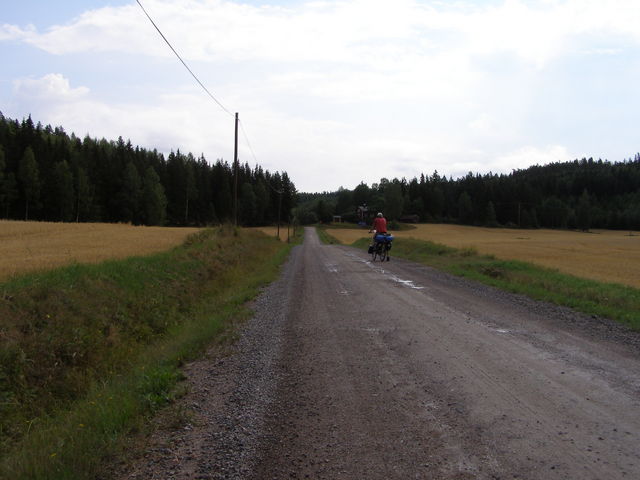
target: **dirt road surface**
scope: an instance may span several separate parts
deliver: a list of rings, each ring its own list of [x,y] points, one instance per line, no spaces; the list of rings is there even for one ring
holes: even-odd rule
[[[279,280],[266,289],[254,305],[255,317],[246,324],[233,354],[224,357],[214,354],[188,367],[191,392],[184,400],[195,414],[191,425],[169,435],[159,432],[148,451],[122,478],[269,479],[627,479],[640,479],[640,336],[608,321],[590,317],[458,279],[423,266],[391,258],[390,262],[372,264],[366,253],[347,247],[321,245],[313,229],[306,229],[304,246],[296,247]]]

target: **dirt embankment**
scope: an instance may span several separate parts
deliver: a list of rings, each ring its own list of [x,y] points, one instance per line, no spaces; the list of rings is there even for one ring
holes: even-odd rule
[[[349,248],[320,245],[314,231],[308,230],[304,246],[296,248],[279,281],[267,288],[255,305],[256,315],[246,326],[231,356],[213,355],[190,366],[187,372],[192,391],[184,400],[195,415],[187,429],[158,435],[145,457],[121,478],[342,479],[507,479],[605,479],[640,478],[640,336],[610,322],[493,290],[401,260],[372,265],[365,254]]]

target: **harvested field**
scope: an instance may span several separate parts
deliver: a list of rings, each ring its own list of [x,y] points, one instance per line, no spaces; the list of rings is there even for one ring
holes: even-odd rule
[[[187,236],[200,230],[196,228],[147,227],[118,224],[58,223],[9,221],[1,220],[0,225],[0,280],[4,280],[14,275],[33,271],[50,269],[76,262],[85,263],[96,263],[109,259],[117,259],[167,250],[183,242]]]
[[[278,232],[277,227],[273,226],[267,226],[263,227],[256,227],[250,228],[256,230],[263,232],[269,236],[276,237]],[[287,226],[281,224],[279,234],[279,240],[286,242],[287,240]],[[289,227],[289,236],[293,238],[293,229]]]
[[[557,230],[534,230],[500,229],[438,224],[420,224],[413,230],[393,232],[397,238],[410,237],[435,242],[458,248],[475,248],[479,253],[490,254],[498,258],[520,260],[543,266],[557,269],[562,272],[599,281],[620,283],[640,288],[640,234],[636,232],[604,230],[595,230],[588,233]],[[329,233],[345,244],[350,244],[357,239],[369,236],[366,229],[332,229]]]

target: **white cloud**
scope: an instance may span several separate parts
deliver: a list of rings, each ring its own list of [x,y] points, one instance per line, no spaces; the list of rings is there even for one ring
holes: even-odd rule
[[[202,98],[199,92],[166,94],[154,99],[154,105],[127,102],[117,103],[106,103],[93,96],[87,87],[72,87],[68,79],[61,74],[51,73],[39,78],[27,78],[14,81],[14,97],[12,109],[30,113],[37,120],[57,126],[62,126],[68,131],[72,131],[81,136],[88,133],[92,136],[114,139],[120,136],[131,139],[138,144],[166,152],[178,148],[185,151],[191,150],[198,156],[200,152],[229,150],[214,139],[226,138],[208,120],[210,109],[203,108]]]
[[[66,25],[55,25],[51,27],[44,33],[39,32],[34,28],[30,28],[16,32],[15,37],[47,52],[58,55],[88,52],[120,52],[124,53],[141,52],[152,55],[162,55],[166,52],[157,41],[149,42],[150,34],[149,30],[141,27],[139,8],[135,5],[116,7],[105,7],[100,9],[87,11]]]
[[[634,0],[580,0],[529,2],[522,0],[507,0],[497,6],[462,8],[457,4],[425,3],[414,0],[361,0],[318,2],[303,2],[288,8],[273,6],[252,6],[225,0],[147,0],[144,5],[160,27],[186,57],[193,60],[244,60],[348,62],[370,66],[391,66],[406,54],[427,60],[435,53],[460,49],[469,55],[511,52],[538,66],[562,52],[570,36],[589,34],[611,34],[625,36],[638,43],[640,36],[635,20],[640,17],[640,3]],[[106,7],[86,12],[66,25],[54,26],[44,33],[5,24],[0,30],[0,38],[22,39],[49,52],[59,54],[87,51],[137,52],[152,55],[169,56],[170,52],[158,41],[157,34],[136,4],[119,7]]]
[[[119,136],[131,139],[134,144],[167,153],[178,148],[184,152],[191,152],[197,156],[202,152],[211,163],[220,157],[231,163],[233,152],[233,118],[221,122],[217,115],[212,122],[212,110],[209,102],[204,102],[198,89],[164,94],[155,99],[152,105],[140,103],[106,103],[93,96],[87,87],[71,87],[69,80],[60,74],[47,74],[40,78],[21,79],[15,82],[12,110],[30,113],[35,120],[55,126],[62,126],[69,132],[82,136],[88,133],[93,137],[115,139]],[[327,165],[335,158],[336,149],[342,149],[345,159],[353,152],[349,141],[341,136],[347,126],[339,122],[297,118],[270,111],[248,110],[246,131],[252,144],[260,145],[257,160],[265,169],[287,171],[294,181],[298,178],[324,179],[337,172]],[[254,158],[241,131],[239,145],[240,161],[254,165]],[[283,149],[282,131],[286,132],[287,148]],[[308,189],[315,188],[310,179],[304,186]],[[357,183],[355,174],[363,170],[357,168],[352,179]]]
[[[490,162],[491,169],[495,172],[503,172],[507,173],[514,169],[525,168],[532,165],[542,165],[554,162],[564,162],[577,157],[569,152],[566,147],[559,145],[550,145],[543,148],[532,146],[521,147],[516,150],[500,155],[494,160]]]
[[[469,123],[469,128],[482,134],[491,134],[496,130],[495,121],[491,115],[486,113],[482,113],[477,117]]]
[[[30,101],[46,102],[75,101],[85,98],[89,92],[89,89],[85,87],[72,88],[67,78],[60,74],[52,73],[36,79],[32,78],[27,78],[19,79],[14,82],[14,90],[18,98],[27,99]]]
[[[353,189],[361,180],[371,184],[383,177],[413,177],[423,172],[429,174],[436,170],[445,175],[460,176],[470,171],[481,172],[507,173],[514,169],[574,158],[564,146],[552,145],[542,148],[531,146],[517,148],[502,154],[489,150],[475,149],[464,143],[455,131],[446,135],[426,133],[420,138],[411,132],[389,131],[386,136],[372,137],[369,131],[344,122],[301,118],[269,110],[253,109],[243,114],[252,145],[259,145],[257,161],[265,168],[272,170],[286,170],[301,190],[336,189],[341,185]],[[132,139],[133,143],[166,152],[177,148],[199,155],[202,151],[211,162],[220,157],[231,162],[232,148],[232,120],[225,122],[211,121],[211,110],[197,90],[177,92],[160,96],[152,106],[132,103],[106,104],[93,97],[88,87],[71,87],[69,80],[60,74],[48,74],[40,78],[23,79],[15,83],[15,97],[21,110],[32,113],[34,118],[53,125],[63,125],[67,131],[112,139],[121,136]],[[240,160],[254,164],[254,158],[242,135],[240,141]],[[489,115],[481,115],[472,123],[479,129],[491,128],[493,120]]]
[[[533,164],[569,159],[585,140],[574,135],[590,136],[565,98],[580,98],[583,113],[591,96],[565,64],[620,59],[640,45],[640,33],[634,21],[640,17],[640,3],[636,0],[506,0],[502,2],[433,2],[417,0],[330,0],[256,6],[228,0],[144,0],[144,5],[168,38],[221,102],[244,119],[260,164],[270,169],[287,170],[303,190],[356,186],[360,179],[372,183],[382,177],[411,176],[437,169],[441,174],[457,176],[470,171],[506,172]],[[129,5],[91,10],[66,23],[40,31],[31,26],[1,25],[0,41],[24,42],[51,54],[63,75],[26,72],[14,85],[13,110],[79,133],[110,138],[130,137],[134,143],[162,150],[176,148],[230,160],[232,123],[188,77],[133,0]],[[253,157],[241,140],[241,160],[253,163]],[[633,98],[623,100],[629,112],[640,111]],[[611,143],[624,144],[613,135],[603,136]],[[608,70],[597,70],[604,85]]]
[[[27,40],[37,34],[35,27],[31,25],[26,26],[24,29],[18,26],[8,24],[4,24],[0,26],[0,41],[5,41],[12,40],[23,41]]]

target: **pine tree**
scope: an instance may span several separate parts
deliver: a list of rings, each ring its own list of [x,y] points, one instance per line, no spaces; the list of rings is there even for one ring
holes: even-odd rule
[[[261,225],[265,224],[266,218],[266,214],[269,208],[269,194],[267,188],[262,180],[256,182],[254,187],[254,191],[256,198],[256,224]]]
[[[257,199],[253,188],[250,183],[246,182],[242,184],[240,195],[239,217],[242,224],[247,225],[254,225],[257,211]]]
[[[137,169],[133,162],[130,162],[126,165],[122,180],[122,185],[119,197],[120,203],[120,212],[122,221],[127,222],[132,222],[137,223],[138,219],[141,190],[141,180]]]
[[[56,204],[59,218],[60,221],[70,221],[73,216],[75,192],[74,191],[74,181],[72,173],[67,161],[56,162],[53,171],[52,178],[49,180],[54,194],[53,198]]]
[[[184,218],[184,224],[189,225],[189,204],[197,199],[198,191],[196,187],[195,172],[194,166],[195,162],[189,153],[189,157],[185,165],[184,188],[185,205]]]
[[[5,218],[9,218],[10,211],[13,204],[19,197],[18,183],[14,173],[10,172],[6,177],[4,183],[4,192]]]
[[[25,149],[19,165],[18,177],[20,181],[24,195],[25,201],[25,220],[29,220],[29,209],[30,205],[35,206],[39,200],[40,196],[40,186],[39,171],[33,150],[30,146]]]
[[[590,229],[591,217],[591,212],[590,201],[588,193],[586,189],[585,189],[580,197],[577,209],[577,227],[583,231],[587,231]]]
[[[0,211],[4,211],[4,207],[6,200],[6,177],[5,173],[6,165],[4,149],[2,145],[0,145]]]
[[[0,145],[0,184],[1,186],[4,182],[6,165],[5,154],[4,149],[2,145]]]
[[[332,215],[331,208],[324,200],[320,199],[316,206],[315,212],[319,221],[325,223],[330,223],[332,219]]]
[[[371,191],[368,185],[362,182],[354,189],[353,196],[353,201],[356,207],[362,206],[366,204],[371,204]]]
[[[473,206],[471,198],[469,194],[465,191],[463,191],[460,196],[458,202],[458,218],[461,223],[465,224],[469,224],[473,223]]]
[[[403,206],[403,198],[401,185],[395,182],[391,182],[385,186],[384,193],[385,214],[388,220],[398,220],[402,214]]]
[[[114,141],[92,139],[88,135],[81,139],[59,127],[36,125],[30,117],[22,121],[8,120],[0,112],[0,146],[6,154],[0,170],[0,215],[42,220],[57,220],[131,222],[147,221],[148,214],[142,205],[143,175],[150,166],[155,170],[167,204],[165,220],[174,225],[189,223],[201,224],[229,220],[233,212],[233,173],[229,165],[221,160],[211,167],[202,156],[196,160],[191,154],[171,153],[167,162],[161,153],[136,147],[121,137]],[[248,164],[239,165],[238,174],[239,186],[244,185],[246,206],[250,187],[256,199],[248,203],[256,205],[246,215],[250,223],[262,223],[275,220],[279,205],[282,205],[282,218],[286,220],[297,197],[295,187],[284,171],[273,175],[257,166],[253,172]],[[279,195],[273,192],[273,188],[283,192],[281,204]],[[73,195],[73,207],[69,208],[69,194]],[[73,182],[69,187],[69,174]]]
[[[75,180],[76,206],[76,214],[75,221],[79,222],[81,218],[86,221],[90,213],[93,195],[93,190],[88,176],[85,169],[81,167],[82,168],[78,168]]]
[[[565,203],[555,196],[551,196],[544,201],[541,207],[541,213],[542,225],[553,228],[566,228],[569,220],[569,210]]]
[[[214,167],[212,180],[214,184],[213,189],[215,193],[215,201],[214,205],[219,221],[223,222],[233,220],[233,199],[231,187],[231,171],[229,165],[219,160]]]
[[[149,166],[145,172],[143,179],[142,210],[143,222],[147,225],[163,225],[165,221],[167,201],[160,179],[153,167]]]
[[[485,224],[489,227],[495,227],[499,226],[498,222],[497,221],[496,214],[493,202],[489,201],[487,205],[485,219]]]

